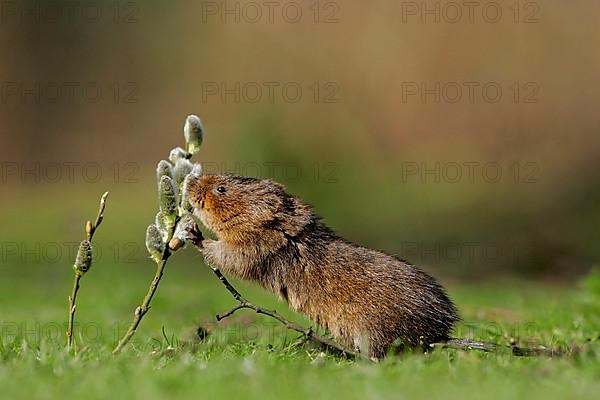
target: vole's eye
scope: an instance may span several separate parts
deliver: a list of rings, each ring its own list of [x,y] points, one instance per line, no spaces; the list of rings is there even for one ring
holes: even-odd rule
[[[226,193],[227,190],[225,186],[221,185],[220,185],[218,186],[217,186],[216,190],[219,194],[223,194]]]

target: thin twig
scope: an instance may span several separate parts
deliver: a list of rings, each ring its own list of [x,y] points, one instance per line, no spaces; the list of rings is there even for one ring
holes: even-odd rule
[[[229,282],[224,276],[218,268],[210,267],[214,273],[229,292],[240,303],[225,313],[216,315],[217,322],[231,316],[236,312],[242,309],[250,309],[259,314],[266,315],[275,319],[282,323],[285,327],[303,334],[305,338],[313,341],[332,350],[337,353],[346,355],[355,358],[357,357],[370,360],[365,356],[320,335],[315,332],[310,328],[306,329],[283,317],[274,310],[269,310],[259,307],[245,299]],[[478,350],[486,352],[498,351],[502,346],[497,344],[481,342],[464,339],[451,339],[445,342],[432,344],[431,347],[437,347],[464,350]],[[557,349],[547,348],[525,348],[512,345],[506,347],[516,356],[560,356],[564,353]]]
[[[69,306],[69,313],[68,328],[66,333],[67,339],[67,347],[71,350],[73,343],[73,331],[75,312],[76,306],[75,301],[76,303],[76,298],[80,285],[79,285],[81,277],[79,274],[75,274],[73,286],[72,293],[68,298]]]
[[[111,354],[115,355],[121,351],[123,347],[127,344],[137,331],[143,317],[150,309],[150,303],[157,289],[164,272],[167,261],[171,254],[167,247],[161,261],[158,263],[155,275],[147,293],[143,300],[142,304],[135,309],[134,313],[134,317],[128,330],[119,342]]]
[[[239,303],[226,313],[216,316],[217,320],[220,321],[232,315],[237,311],[243,309],[250,309],[259,314],[266,315],[277,320],[287,328],[303,334],[307,338],[339,354],[345,355],[352,358],[357,358],[368,359],[365,355],[354,351],[347,347],[324,337],[313,331],[312,328],[305,328],[285,318],[274,310],[269,310],[259,307],[247,300],[231,285],[218,268],[210,267],[214,273],[229,292]]]
[[[563,356],[564,354],[561,350],[552,348],[539,347],[535,348],[522,347],[514,345],[502,345],[477,341],[466,339],[460,339],[454,338],[444,342],[432,344],[431,347],[437,347],[469,351],[472,350],[479,350],[485,352],[495,352],[505,349],[511,351],[513,355],[526,357],[531,356]]]
[[[67,347],[72,350],[73,344],[73,331],[76,306],[76,299],[79,289],[82,276],[80,273],[75,273],[72,294],[68,297],[69,309],[69,313],[68,328],[66,333],[67,339]],[[91,242],[95,232],[102,222],[104,217],[104,212],[107,198],[109,193],[105,192],[101,197],[99,209],[94,224],[91,223],[91,221],[87,221],[85,229],[86,229],[86,239]]]
[[[165,267],[169,258],[172,254],[169,248],[168,244],[174,233],[176,227],[181,217],[177,217],[173,226],[168,235],[168,239],[160,261],[157,264],[156,272],[146,295],[143,300],[141,305],[136,308],[134,312],[134,317],[127,331],[115,347],[112,353],[114,355],[118,354],[131,339],[135,335],[143,317],[147,314],[150,309],[150,303],[158,288],[159,283],[163,276]]]
[[[99,227],[103,220],[104,216],[104,212],[107,198],[109,193],[105,192],[101,198],[99,208],[95,222],[93,225],[91,225],[90,229],[86,229],[87,237],[88,240],[91,241],[97,228]]]

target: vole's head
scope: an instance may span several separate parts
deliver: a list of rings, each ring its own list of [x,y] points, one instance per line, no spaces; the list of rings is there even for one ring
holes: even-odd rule
[[[195,209],[195,213],[206,227],[214,232],[220,240],[231,241],[242,241],[263,235],[277,233],[289,236],[295,236],[314,218],[310,207],[301,203],[298,198],[287,194],[283,186],[270,180],[237,176],[229,174],[223,175],[203,175],[189,183],[188,187],[190,202]]]

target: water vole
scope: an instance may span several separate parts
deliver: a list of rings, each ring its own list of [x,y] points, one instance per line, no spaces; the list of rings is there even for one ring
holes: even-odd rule
[[[254,281],[285,299],[293,310],[305,313],[312,321],[330,331],[336,339],[375,358],[383,357],[391,344],[397,339],[410,346],[423,345],[448,340],[453,325],[459,320],[456,309],[444,290],[431,276],[412,265],[393,256],[354,244],[338,236],[321,221],[311,208],[297,197],[287,193],[281,184],[269,180],[228,175],[204,175],[190,182],[188,187],[190,200],[196,214],[205,226],[216,234],[218,240],[203,239],[201,246],[207,262],[234,277]]]

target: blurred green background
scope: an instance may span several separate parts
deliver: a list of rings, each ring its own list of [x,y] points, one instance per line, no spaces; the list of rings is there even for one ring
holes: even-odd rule
[[[464,6],[460,21],[452,23],[456,11],[443,2],[336,2],[278,4],[271,15],[263,3],[198,1],[129,3],[95,2],[93,7],[67,7],[64,2],[18,2],[4,5],[0,27],[2,99],[0,117],[2,271],[31,264],[41,271],[65,266],[71,259],[44,254],[44,246],[80,240],[82,221],[94,213],[98,196],[107,189],[111,194],[106,224],[97,239],[116,241],[121,253],[129,241],[141,244],[143,233],[155,210],[154,166],[173,146],[182,145],[181,127],[186,114],[199,113],[206,126],[205,146],[197,158],[211,171],[229,171],[269,177],[284,182],[292,192],[312,203],[328,224],[353,241],[402,256],[444,277],[464,279],[486,279],[510,273],[537,279],[561,280],[582,274],[600,258],[599,119],[600,55],[597,51],[600,4],[581,0],[517,4],[499,1],[502,13],[497,23],[488,22],[494,10],[475,9],[472,23]],[[141,247],[136,252],[138,263],[149,263]],[[468,98],[468,82],[475,82],[472,100]],[[137,263],[123,264],[113,268],[135,269]],[[303,13],[297,22],[292,22],[298,5]],[[490,100],[498,86],[502,91],[496,102]],[[57,3],[62,16],[54,24]],[[456,84],[463,90],[456,102]]]
[[[525,397],[594,397],[598,390],[598,336],[599,272],[589,275],[585,288],[576,283],[600,260],[600,118],[600,24],[600,3],[585,0],[524,2],[479,2],[471,15],[462,2],[359,1],[275,2],[272,12],[264,2],[179,1],[101,2],[4,1],[0,6],[0,381],[6,396],[57,397],[69,393],[89,398],[120,397],[149,399],[177,395],[196,398],[198,393],[259,398],[306,397],[389,398],[408,393],[430,398]],[[503,343],[537,344],[570,349],[574,357],[518,359],[506,354],[441,351],[390,358],[382,365],[352,364],[289,345],[297,338],[268,320],[245,312],[218,326],[213,317],[235,303],[192,248],[172,256],[151,309],[126,354],[115,360],[109,354],[151,281],[155,269],[143,246],[145,231],[157,211],[155,164],[183,143],[182,124],[189,113],[199,114],[207,128],[203,147],[195,159],[210,172],[232,172],[276,179],[311,204],[340,235],[361,244],[401,256],[435,275],[447,287],[463,318],[453,335]],[[95,260],[78,298],[75,358],[63,351],[63,338],[76,246],[84,236],[84,222],[95,217],[101,193],[110,191],[104,222],[94,238]],[[234,282],[248,298],[307,326],[311,323],[253,284]],[[211,332],[206,341],[197,334],[199,325]],[[180,342],[173,353],[154,352]]]

